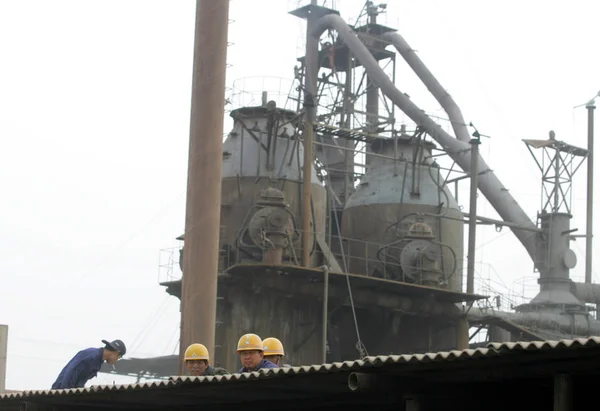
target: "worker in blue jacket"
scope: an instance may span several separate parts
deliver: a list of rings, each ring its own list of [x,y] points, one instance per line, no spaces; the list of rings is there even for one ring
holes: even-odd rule
[[[90,348],[79,351],[67,364],[62,370],[53,384],[51,389],[60,389],[83,388],[87,381],[97,376],[97,373],[100,369],[104,361],[112,365],[121,358],[126,352],[125,344],[120,340],[115,340],[111,342],[102,339],[102,343],[106,346],[102,348]]]
[[[257,334],[246,334],[241,337],[238,343],[237,352],[240,356],[243,367],[238,371],[239,373],[257,371],[264,368],[279,368],[278,366],[270,361],[264,359],[264,345],[262,340]]]

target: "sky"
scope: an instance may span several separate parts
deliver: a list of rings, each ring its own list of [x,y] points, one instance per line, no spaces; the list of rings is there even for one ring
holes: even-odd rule
[[[0,217],[0,324],[9,324],[7,389],[48,389],[66,362],[80,349],[100,345],[100,339],[124,339],[130,356],[139,357],[174,354],[179,336],[179,301],[157,284],[168,275],[165,267],[159,268],[160,250],[178,246],[175,237],[183,233],[189,128],[195,0],[66,1],[1,0],[0,5],[0,185],[3,195]],[[549,129],[555,130],[556,138],[586,148],[586,109],[573,107],[586,102],[600,90],[597,18],[600,4],[592,0],[483,2],[472,0],[391,1],[379,22],[397,28],[462,109],[463,116],[487,136],[480,147],[484,158],[533,221],[540,206],[540,173],[521,139],[547,138]],[[272,95],[287,94],[297,56],[301,56],[305,37],[303,21],[287,13],[308,1],[276,0],[231,0],[230,13],[227,83],[234,107],[246,95],[266,89]],[[534,296],[538,290],[532,262],[509,229],[478,228],[476,290],[518,298]],[[440,112],[440,107],[400,58],[397,85],[427,112]],[[573,185],[573,227],[585,232],[585,166],[576,174]],[[336,7],[352,23],[362,8],[363,0],[337,0]],[[576,280],[583,279],[585,242],[580,239],[572,244],[579,261],[571,276]],[[93,384],[133,382],[131,378],[100,374]],[[499,218],[481,195],[477,214]],[[600,247],[598,240],[593,247],[597,256]],[[600,216],[593,228],[600,229]]]

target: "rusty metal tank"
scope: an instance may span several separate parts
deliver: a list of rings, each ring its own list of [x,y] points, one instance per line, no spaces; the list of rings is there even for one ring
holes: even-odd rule
[[[456,290],[462,289],[462,269],[464,229],[461,212],[456,201],[446,186],[437,166],[431,156],[431,151],[434,145],[419,138],[400,137],[396,143],[391,139],[379,139],[372,143],[372,152],[386,157],[372,156],[366,172],[345,206],[342,221],[342,237],[346,238],[346,256],[349,272]]]
[[[274,194],[281,206],[279,211],[274,211],[280,220],[289,214],[294,222],[296,231],[292,250],[283,253],[283,263],[292,263],[301,258],[301,242],[297,241],[301,233],[301,215],[303,147],[296,133],[300,118],[296,112],[278,108],[273,101],[261,106],[240,108],[230,112],[235,124],[223,144],[221,229],[220,242],[222,253],[223,269],[237,262],[253,262],[266,261],[262,252],[256,249],[255,226],[253,215],[257,210],[256,206],[266,202],[273,202]],[[314,168],[310,171],[312,175],[311,240],[309,244],[312,250],[311,259],[313,266],[319,265],[315,233],[324,233],[326,212],[326,192]],[[268,212],[261,205],[262,213]],[[287,224],[287,220],[281,222]]]

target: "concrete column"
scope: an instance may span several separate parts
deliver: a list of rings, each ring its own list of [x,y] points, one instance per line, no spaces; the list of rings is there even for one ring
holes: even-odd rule
[[[457,319],[456,332],[456,350],[464,350],[469,348],[469,324],[466,316],[462,316]]]

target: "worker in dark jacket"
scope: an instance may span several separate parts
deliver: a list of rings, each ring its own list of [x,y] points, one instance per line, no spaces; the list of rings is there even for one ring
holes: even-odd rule
[[[97,373],[100,369],[104,361],[113,364],[121,358],[126,352],[125,344],[120,340],[115,340],[111,342],[102,339],[102,343],[106,346],[102,348],[89,348],[78,352],[67,364],[62,370],[53,384],[51,389],[60,389],[83,388],[87,381],[97,376]]]
[[[271,368],[279,368],[278,366],[269,361],[264,359],[264,345],[262,340],[257,334],[246,334],[241,337],[238,343],[237,352],[240,356],[243,367],[238,371],[239,373],[257,371],[264,368],[268,369]]]
[[[195,343],[190,345],[186,350],[184,356],[185,365],[191,376],[202,376],[225,375],[229,375],[228,371],[222,368],[214,367],[209,364],[210,358],[207,348],[202,344]]]
[[[264,359],[268,360],[279,367],[283,367],[283,358],[285,354],[283,345],[279,339],[272,337],[270,337],[263,340],[263,347]]]

